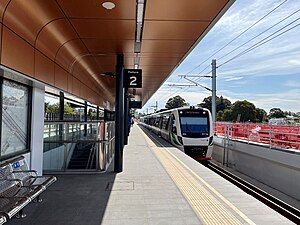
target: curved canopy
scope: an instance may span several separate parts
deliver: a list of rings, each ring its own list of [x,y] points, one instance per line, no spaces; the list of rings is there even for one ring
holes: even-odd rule
[[[115,99],[115,78],[107,75],[115,73],[116,61],[116,56],[119,52],[124,54],[125,68],[133,68],[136,63],[143,72],[143,88],[136,90],[144,104],[153,94],[193,48],[223,14],[233,2],[232,0],[147,0],[112,0],[115,6],[113,9],[107,9],[102,6],[103,0],[0,0],[0,18],[1,64],[36,79],[104,107],[113,106]],[[140,7],[144,9],[142,28],[138,30],[138,2],[145,3]],[[136,40],[141,30],[141,42]],[[137,41],[141,44],[137,51]]]

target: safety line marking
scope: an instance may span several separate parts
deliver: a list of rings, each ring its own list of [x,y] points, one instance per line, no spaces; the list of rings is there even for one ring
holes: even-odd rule
[[[143,132],[142,132],[145,138],[149,145],[152,149],[157,157],[161,162],[172,179],[190,204],[193,209],[198,216],[201,221],[206,224],[242,224],[236,217],[205,188],[206,187],[227,205],[241,217],[245,221],[249,224],[254,225],[255,223],[251,220],[223,196],[199,176],[193,171],[177,157],[172,153],[165,147],[157,147],[155,143]],[[204,186],[199,183],[199,181],[203,183]]]

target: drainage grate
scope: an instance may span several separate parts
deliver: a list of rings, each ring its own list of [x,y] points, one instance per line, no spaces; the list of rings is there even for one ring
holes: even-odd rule
[[[123,191],[134,190],[134,182],[132,181],[118,181],[116,182],[109,182],[106,187],[105,190],[106,191]]]

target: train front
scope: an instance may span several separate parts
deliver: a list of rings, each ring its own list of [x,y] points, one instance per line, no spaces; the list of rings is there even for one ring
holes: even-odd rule
[[[192,108],[188,109],[178,110],[181,135],[184,148],[184,152],[188,155],[197,160],[210,160],[212,156],[213,137],[213,133],[212,120],[209,110],[201,108]]]

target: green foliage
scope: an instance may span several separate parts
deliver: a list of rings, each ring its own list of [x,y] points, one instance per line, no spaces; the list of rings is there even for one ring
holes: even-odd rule
[[[69,104],[65,103],[64,104],[64,114],[75,114],[74,110]]]
[[[284,112],[279,108],[272,108],[271,110],[270,108],[269,117],[272,118],[285,118],[286,116]]]
[[[236,101],[233,105],[232,110],[232,114],[233,120],[238,120],[238,117],[240,117],[239,120],[241,122],[248,122],[246,121],[255,122],[256,120],[256,108],[254,104],[245,100],[243,101]]]
[[[228,99],[221,97],[223,96],[219,97],[217,95],[216,100],[216,113],[218,114],[219,111],[224,111],[226,109],[230,109],[232,104],[231,103]],[[211,112],[212,98],[211,96],[204,98],[203,102],[197,105],[197,106],[209,109]]]
[[[45,102],[45,112],[48,113],[59,113],[59,103],[51,104],[49,103],[51,102]],[[75,113],[73,108],[68,105],[70,104],[65,103],[64,106],[64,114],[73,114]]]
[[[169,99],[166,104],[165,107],[165,108],[170,109],[176,108],[188,105],[183,98],[178,95],[174,97]]]
[[[59,103],[51,104],[49,103],[51,102],[46,102],[45,105],[45,112],[48,113],[59,113]]]
[[[267,119],[267,114],[264,109],[256,108],[254,104],[245,100],[243,101],[237,101],[233,104],[227,99],[222,97],[222,96],[216,98],[217,121],[236,121],[245,122],[249,121],[254,122],[262,122]],[[211,101],[212,97],[210,96],[206,98],[205,97],[202,103],[198,104],[198,106],[211,110]]]
[[[222,121],[233,121],[232,110],[230,109],[225,109],[222,116]]]
[[[267,112],[265,110],[258,108],[256,108],[256,122],[262,122],[266,121],[267,117]]]

